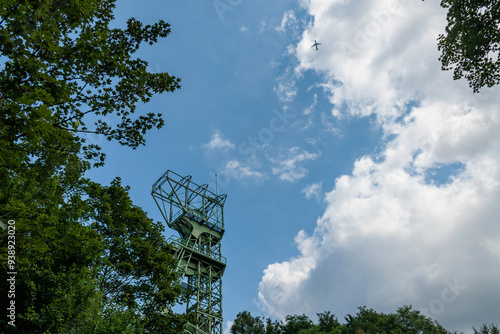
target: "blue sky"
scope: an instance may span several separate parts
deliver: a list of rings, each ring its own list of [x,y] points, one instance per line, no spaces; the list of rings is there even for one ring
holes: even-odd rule
[[[133,200],[158,221],[162,218],[150,194],[152,184],[168,169],[182,175],[192,175],[195,183],[213,185],[218,173],[218,192],[228,194],[225,209],[226,232],[221,249],[229,262],[223,281],[223,310],[226,325],[245,309],[257,315],[281,318],[287,314],[310,314],[330,310],[341,319],[363,305],[388,313],[408,303],[452,329],[467,331],[485,322],[500,322],[499,308],[500,250],[499,206],[500,192],[500,121],[498,88],[473,95],[465,82],[453,82],[451,73],[441,72],[435,38],[445,27],[445,13],[437,3],[405,0],[357,1],[340,0],[262,1],[235,0],[207,1],[119,1],[114,15],[119,27],[132,15],[146,24],[162,19],[172,24],[172,35],[153,46],[144,46],[137,55],[149,61],[151,71],[164,71],[182,78],[180,91],[154,97],[150,103],[139,107],[138,113],[163,112],[167,126],[147,134],[147,146],[132,150],[89,136],[87,140],[101,144],[107,155],[106,166],[89,172],[89,176],[106,184],[117,175],[130,187]],[[319,51],[310,48],[315,39],[322,44]]]

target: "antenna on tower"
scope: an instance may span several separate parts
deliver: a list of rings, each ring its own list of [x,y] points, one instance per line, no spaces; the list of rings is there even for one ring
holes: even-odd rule
[[[216,195],[218,195],[217,186],[217,174],[215,174],[215,185]]]

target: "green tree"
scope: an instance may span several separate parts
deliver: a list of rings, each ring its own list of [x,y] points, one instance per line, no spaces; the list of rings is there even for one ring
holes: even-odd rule
[[[500,83],[500,64],[499,60],[500,42],[500,2],[489,0],[441,0],[441,6],[448,9],[447,18],[448,23],[445,29],[445,33],[440,35],[438,39],[438,48],[442,53],[440,57],[443,70],[453,70],[453,78],[457,80],[465,76],[474,92],[478,92],[485,86],[490,87]]]
[[[345,317],[346,323],[344,332],[349,334],[360,333],[402,333],[404,328],[398,323],[396,315],[390,314],[379,313],[372,309],[368,309],[364,306],[358,308],[358,311],[355,316],[349,314]]]
[[[164,307],[174,302],[179,292],[170,288],[172,257],[159,228],[141,210],[133,205],[126,189],[117,180],[109,187],[102,187],[82,177],[91,165],[102,166],[105,156],[98,145],[86,141],[86,135],[95,134],[133,148],[145,143],[144,136],[148,130],[164,126],[161,114],[149,113],[135,116],[137,104],[148,102],[153,94],[173,91],[179,88],[179,79],[164,73],[148,73],[146,61],[133,56],[142,43],[153,44],[170,33],[170,26],[164,21],[145,26],[135,19],[129,19],[124,29],[110,28],[115,0],[42,0],[16,1],[0,0],[0,184],[0,220],[14,219],[16,223],[16,333],[116,333],[179,332],[186,319],[167,312]],[[0,240],[1,279],[0,294],[6,295],[7,251],[7,236],[2,234]],[[0,328],[6,333],[13,330],[5,317],[0,319]],[[151,238],[147,244],[139,238]],[[129,252],[135,257],[125,260]],[[3,297],[0,302],[3,308],[6,301]]]
[[[333,328],[329,331],[326,331],[322,330],[320,326],[316,324],[315,324],[310,327],[311,328],[305,329],[303,329],[299,331],[299,334],[342,334],[342,327]]]
[[[277,320],[273,320],[269,318],[267,318],[266,321],[265,334],[281,334],[281,332],[282,324]]]
[[[153,94],[173,91],[179,87],[179,79],[164,73],[148,73],[146,60],[132,57],[142,43],[153,44],[170,33],[170,25],[162,20],[152,25],[145,25],[132,18],[128,20],[125,29],[110,28],[109,25],[113,18],[114,0],[72,0],[58,1],[48,0],[18,1],[0,0],[0,50],[3,60],[0,72],[0,143],[0,166],[16,169],[23,166],[30,166],[35,159],[48,159],[63,152],[81,153],[97,165],[102,165],[105,158],[98,145],[89,142],[76,134],[100,134],[108,140],[116,140],[121,144],[135,148],[145,143],[144,134],[153,127],[160,128],[165,124],[160,114],[149,113],[133,118],[138,103],[148,102]]]
[[[145,143],[144,134],[154,127],[159,128],[164,124],[160,114],[150,113],[133,118],[137,104],[148,102],[153,94],[173,91],[179,87],[179,79],[164,73],[148,73],[146,61],[132,57],[142,43],[153,44],[170,33],[170,26],[164,21],[145,26],[135,19],[128,19],[126,29],[110,28],[109,24],[113,18],[114,0],[70,0],[58,1],[48,0],[16,1],[0,0],[0,54],[2,58],[0,65],[0,182],[3,188],[0,194],[0,219],[25,216],[33,228],[40,228],[48,216],[42,212],[49,209],[48,204],[60,202],[44,192],[65,177],[67,181],[63,190],[67,192],[90,165],[87,161],[92,161],[96,167],[102,165],[105,157],[97,144],[86,142],[85,134],[98,134],[109,140],[116,140],[121,144],[134,148]],[[54,197],[62,196],[59,191]]]
[[[163,237],[163,226],[150,220],[144,211],[133,205],[126,188],[116,178],[108,188],[90,181],[82,182],[82,188],[74,193],[70,200],[60,201],[57,209],[47,215],[56,222],[43,228],[24,231],[23,219],[16,219],[16,240],[18,256],[16,283],[16,333],[29,333],[49,331],[53,333],[82,332],[105,333],[180,333],[187,317],[174,315],[166,309],[179,300],[179,288],[171,288],[175,278],[172,270],[175,263],[171,254],[171,249]],[[0,324],[6,333],[14,329],[5,322],[9,320],[2,318]],[[6,281],[7,268],[3,268],[1,276]],[[7,295],[6,286],[2,285],[2,294]],[[7,262],[2,257],[2,265]]]
[[[258,317],[253,317],[250,312],[246,311],[238,313],[231,327],[230,332],[234,334],[262,334],[266,333],[263,321]]]
[[[500,330],[499,327],[493,324],[491,324],[488,326],[487,324],[483,324],[479,329],[480,330],[476,330],[473,326],[474,334],[500,334]]]
[[[109,309],[118,306],[122,312],[127,312],[133,315],[136,322],[140,323],[141,327],[159,333],[164,331],[164,326],[168,326],[169,316],[167,309],[179,301],[180,287],[171,287],[176,278],[174,270],[175,261],[172,255],[172,249],[163,236],[165,230],[162,224],[153,222],[141,208],[134,205],[128,194],[129,188],[121,186],[121,182],[118,177],[108,187],[104,187],[94,182],[90,182],[86,188],[86,208],[81,217],[91,223],[89,227],[101,237],[103,251],[99,257],[94,259],[92,270],[93,275],[103,296],[102,301],[104,309]]]
[[[342,334],[342,327],[338,320],[336,316],[329,311],[325,311],[327,312],[317,313],[318,319],[318,323],[313,325],[306,329],[302,329],[298,332],[301,334]]]
[[[73,323],[85,315],[92,319],[99,294],[88,274],[88,268],[102,250],[99,235],[94,231],[80,224],[79,218],[82,207],[82,202],[77,193],[77,189],[82,183],[80,179],[81,164],[78,158],[73,159],[64,172],[41,168],[42,164],[37,161],[31,167],[20,173],[12,173],[10,178],[6,178],[0,197],[2,212],[10,219],[15,220],[15,268],[9,268],[7,260],[7,237],[3,234],[0,243],[1,281],[6,282],[7,272],[16,271],[16,333],[33,333],[48,330],[57,333],[81,325]],[[15,328],[7,325],[7,318],[1,317],[0,328],[7,333]],[[7,286],[3,282],[0,286],[2,296],[7,296]],[[6,298],[1,298],[2,309],[8,301]]]
[[[336,316],[329,311],[317,314],[318,318],[318,323],[314,324],[307,316],[303,315],[285,316],[286,321],[285,324],[266,318],[266,334],[298,333],[299,334],[413,334],[417,333],[434,334],[457,334],[457,331],[448,331],[443,326],[420,313],[418,310],[413,310],[411,306],[405,306],[398,308],[396,313],[383,314],[364,306],[359,308],[355,316],[348,314],[345,318],[346,322],[342,324],[337,320]],[[238,325],[239,331],[231,333],[252,333],[257,332],[261,333],[262,325],[254,325],[261,322],[259,317],[255,318],[246,311],[239,313],[237,318],[239,323],[252,324],[246,327]],[[478,330],[473,328],[475,334],[500,334],[499,327],[493,324],[488,325],[484,324]],[[257,327],[258,331],[253,330]]]
[[[298,333],[302,330],[310,329],[313,325],[313,323],[309,318],[309,317],[304,314],[302,315],[287,315],[285,318],[285,323],[282,327],[282,333],[285,334],[294,334]]]
[[[321,331],[327,333],[329,333],[336,329],[340,327],[340,324],[336,316],[329,311],[325,311],[327,312],[317,313],[318,319],[318,326]]]
[[[445,328],[436,321],[435,324],[435,328],[431,331],[428,333],[437,334],[458,334],[455,330],[454,332],[446,330]],[[460,334],[463,334],[463,332],[460,332]]]
[[[407,332],[412,334],[431,333],[435,330],[435,326],[432,320],[422,314],[417,310],[413,310],[411,305],[409,306],[405,306],[398,308],[397,313],[396,311],[397,320],[404,328],[406,333]]]

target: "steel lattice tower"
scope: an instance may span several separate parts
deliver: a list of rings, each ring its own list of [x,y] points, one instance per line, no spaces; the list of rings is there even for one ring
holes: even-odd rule
[[[176,270],[178,277],[176,283],[182,286],[187,293],[187,299],[186,313],[195,313],[198,320],[197,327],[189,323],[186,327],[186,332],[195,334],[222,334],[223,319],[222,314],[222,298],[221,283],[227,260],[221,254],[221,242],[224,232],[223,209],[227,195],[218,195],[208,190],[208,185],[198,185],[191,181],[191,176],[183,177],[168,169],[153,185],[152,194],[168,226],[179,233],[179,237],[170,237],[169,242],[173,245],[174,256],[177,260]]]

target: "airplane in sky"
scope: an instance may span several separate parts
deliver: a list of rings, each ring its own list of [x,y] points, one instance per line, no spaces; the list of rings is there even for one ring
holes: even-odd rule
[[[315,41],[317,40],[313,41],[315,42],[313,46],[311,47],[316,47],[315,51],[316,49],[316,51],[320,49],[318,49],[318,45],[321,45],[322,44]]]

